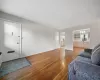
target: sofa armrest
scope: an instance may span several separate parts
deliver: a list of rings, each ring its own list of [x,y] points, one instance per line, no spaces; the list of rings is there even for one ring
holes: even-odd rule
[[[100,80],[100,66],[90,63],[78,61],[75,61],[74,66],[74,70],[75,70],[77,75],[80,75],[88,80]],[[80,78],[80,80],[81,80],[81,79]]]
[[[89,48],[85,49],[84,48],[84,52],[92,53],[92,49],[87,49]]]

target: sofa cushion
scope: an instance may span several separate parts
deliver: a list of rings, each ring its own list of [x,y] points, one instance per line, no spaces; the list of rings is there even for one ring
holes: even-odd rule
[[[85,52],[81,52],[79,55],[79,56],[87,58],[91,58],[91,53]]]
[[[95,49],[92,53],[91,57],[92,63],[97,64],[95,65],[100,65],[100,45],[99,47]]]

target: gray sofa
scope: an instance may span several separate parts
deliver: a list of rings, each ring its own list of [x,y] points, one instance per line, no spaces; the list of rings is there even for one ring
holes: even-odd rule
[[[93,63],[91,59],[91,57],[93,50],[89,49],[85,49],[84,51],[79,54],[81,55],[78,55],[76,59],[71,62],[68,67],[69,73],[68,71],[68,76],[69,80],[100,80],[100,66]],[[100,60],[100,55],[99,58]]]

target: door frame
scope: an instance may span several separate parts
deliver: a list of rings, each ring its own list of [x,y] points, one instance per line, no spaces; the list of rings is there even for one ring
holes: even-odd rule
[[[19,50],[19,58],[23,57],[22,56],[22,23],[15,21],[10,20],[2,18],[0,18],[0,20],[13,23],[21,25],[20,26],[20,38],[19,43],[20,41],[19,47],[20,45]],[[2,57],[3,57],[3,56],[2,55]]]

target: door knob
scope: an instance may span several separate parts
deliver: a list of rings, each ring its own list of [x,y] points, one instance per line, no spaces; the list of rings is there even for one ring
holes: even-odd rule
[[[16,43],[19,44],[19,42]]]

